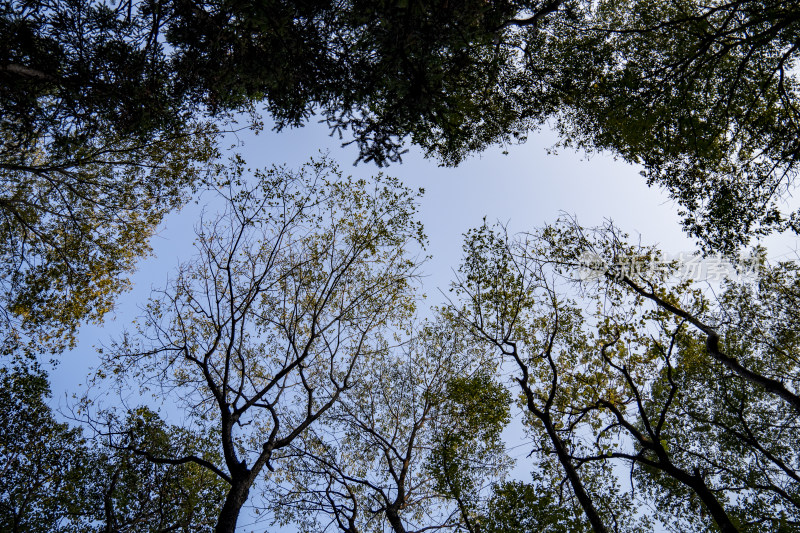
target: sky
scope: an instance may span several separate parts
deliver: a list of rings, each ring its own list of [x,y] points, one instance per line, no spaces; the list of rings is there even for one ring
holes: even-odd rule
[[[691,252],[696,246],[681,231],[675,203],[661,190],[647,187],[637,168],[605,154],[586,155],[562,148],[557,155],[547,151],[558,141],[554,134],[546,130],[531,135],[526,144],[503,148],[497,147],[472,157],[456,168],[442,168],[412,147],[401,163],[379,170],[372,164],[352,165],[358,155],[354,146],[342,147],[340,139],[330,137],[325,126],[313,122],[305,127],[276,133],[265,130],[256,136],[247,131],[230,138],[251,168],[285,164],[288,168],[296,168],[322,152],[337,162],[344,173],[363,178],[379,171],[399,178],[409,187],[426,189],[420,203],[419,215],[429,239],[428,252],[432,257],[424,266],[423,290],[431,304],[441,303],[460,260],[463,234],[486,221],[506,223],[511,233],[529,230],[554,221],[562,214],[574,215],[583,226],[595,226],[610,218],[635,241],[658,245],[667,253]],[[167,217],[152,242],[153,256],[142,260],[132,277],[133,289],[120,297],[115,310],[108,315],[103,324],[86,326],[81,331],[77,348],[63,356],[57,368],[51,370],[53,403],[62,408],[70,403],[69,395],[83,391],[92,367],[97,364],[96,347],[105,344],[129,326],[146,302],[151,290],[163,287],[180,262],[192,258],[194,229],[204,208],[211,215],[214,206],[204,206],[202,197],[199,203],[193,203]],[[770,258],[793,254],[794,239],[781,239],[770,251]],[[249,523],[244,515],[239,524]]]
[[[486,221],[506,223],[512,233],[529,230],[554,221],[562,214],[574,215],[583,226],[595,226],[610,218],[636,241],[640,235],[643,243],[660,245],[667,252],[676,253],[694,250],[693,242],[681,232],[675,204],[659,189],[647,187],[638,169],[605,154],[588,155],[563,149],[557,154],[547,152],[558,140],[554,134],[546,130],[530,136],[527,143],[503,148],[495,147],[468,159],[457,168],[444,168],[412,147],[400,163],[381,169],[370,163],[353,166],[358,154],[354,145],[343,147],[338,137],[330,137],[326,125],[313,122],[304,127],[276,132],[266,130],[256,135],[246,131],[229,138],[224,147],[234,143],[252,169],[281,165],[294,169],[324,152],[337,162],[344,173],[363,178],[380,172],[397,177],[407,186],[426,190],[419,205],[419,215],[429,239],[427,253],[432,256],[423,268],[423,289],[431,304],[440,304],[461,258],[463,234]],[[153,255],[140,261],[137,270],[131,277],[133,289],[120,297],[115,308],[100,325],[82,327],[77,348],[64,356],[51,375],[54,399],[58,400],[78,389],[97,360],[95,346],[106,344],[135,318],[152,290],[164,286],[181,261],[193,256],[194,229],[203,211],[210,215],[214,208],[195,201],[168,216],[152,241]]]

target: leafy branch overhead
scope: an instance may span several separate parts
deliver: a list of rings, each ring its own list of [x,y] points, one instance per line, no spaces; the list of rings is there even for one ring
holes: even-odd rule
[[[565,479],[593,531],[611,530],[612,524],[641,529],[630,514],[635,493],[656,504],[656,519],[681,531],[715,526],[723,531],[795,528],[800,516],[797,452],[791,444],[796,436],[800,382],[794,314],[797,307],[797,266],[793,263],[762,266],[751,281],[728,281],[713,302],[690,279],[679,279],[675,263],[661,262],[661,268],[651,272],[628,270],[625,265],[662,260],[657,248],[630,245],[614,225],[587,230],[566,219],[528,234],[510,235],[501,227],[484,226],[468,233],[453,311],[460,322],[487,341],[512,368],[528,417],[525,421],[549,465],[544,471]],[[614,483],[615,464],[629,470],[632,490],[622,494]],[[587,257],[594,257],[600,264],[587,276]],[[612,484],[604,489],[600,481]]]
[[[36,171],[63,166],[75,155],[109,147],[122,155],[149,139],[173,138],[207,117],[215,121],[233,113],[267,111],[279,130],[319,118],[347,143],[356,143],[360,159],[382,165],[398,161],[411,142],[449,166],[492,145],[520,142],[546,122],[561,132],[564,143],[590,150],[606,150],[642,167],[648,183],[664,187],[682,208],[686,230],[710,250],[725,251],[741,246],[752,236],[798,226],[781,202],[791,190],[800,152],[796,65],[800,28],[796,4],[780,1],[605,1],[567,0],[432,2],[250,2],[159,0],[113,4],[92,1],[6,0],[2,5],[0,63],[3,146],[0,152],[0,169]]]
[[[46,403],[50,393],[46,375],[38,366],[17,366],[0,370],[0,379],[3,385],[0,400],[4,412],[0,434],[0,464],[2,468],[0,506],[0,526],[5,531],[39,533],[80,531],[85,533],[181,530],[202,531],[212,526],[220,508],[225,485],[211,474],[194,465],[172,465],[156,464],[130,451],[136,442],[147,442],[151,451],[179,453],[190,450],[210,458],[216,455],[212,440],[205,435],[165,424],[157,414],[143,407],[131,413],[117,427],[119,435],[113,438],[89,439],[82,430],[57,421],[57,415]]]

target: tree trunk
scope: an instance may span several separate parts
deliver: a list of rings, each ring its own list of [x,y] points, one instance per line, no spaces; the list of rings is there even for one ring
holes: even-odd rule
[[[518,364],[523,371],[523,378],[516,378],[525,395],[528,410],[542,422],[554,448],[557,457],[562,466],[575,495],[595,533],[608,533],[607,529],[591,498],[587,492],[562,439],[558,435],[549,412],[543,411],[536,407],[533,393],[528,385],[528,369],[515,354],[516,359]]]
[[[597,533],[607,533],[608,531],[604,523],[591,498],[586,491],[578,473],[574,466],[564,443],[558,435],[549,416],[544,417],[540,417],[544,425],[552,443],[557,456],[566,474],[574,493],[585,513],[593,529]]]
[[[698,475],[699,483],[694,487],[692,487],[703,502],[722,532],[727,533],[737,533],[739,530],[733,523],[727,514],[724,508],[719,501],[708,488]]]
[[[215,533],[234,533],[240,511],[247,499],[249,494],[250,483],[244,480],[234,480],[225,500],[215,528]]]
[[[719,528],[724,533],[736,533],[740,530],[733,523],[721,503],[706,484],[703,477],[696,469],[693,475],[663,460],[666,464],[663,468],[664,472],[686,485],[700,498]]]
[[[394,533],[406,533],[406,531],[399,516],[396,509],[390,507],[386,509],[385,513]]]

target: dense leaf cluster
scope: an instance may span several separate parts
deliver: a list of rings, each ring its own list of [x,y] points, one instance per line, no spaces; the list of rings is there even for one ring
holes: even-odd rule
[[[167,465],[154,463],[131,451],[138,442],[146,441],[151,451],[167,455],[196,450],[210,458],[215,455],[215,447],[207,437],[167,425],[152,411],[143,407],[130,414],[121,426],[122,430],[115,438],[98,441],[87,440],[80,429],[59,421],[46,401],[50,393],[46,374],[36,367],[22,365],[1,370],[2,388],[0,403],[2,410],[0,437],[0,462],[2,469],[0,480],[0,529],[11,532],[76,532],[203,531],[211,527],[219,511],[224,486],[212,474],[194,465]]]

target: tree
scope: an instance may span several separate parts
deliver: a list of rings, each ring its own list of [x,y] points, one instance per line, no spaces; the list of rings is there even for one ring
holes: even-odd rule
[[[122,426],[128,446],[124,448],[85,438],[81,428],[58,422],[46,401],[49,391],[46,375],[37,366],[2,368],[2,428],[0,432],[0,458],[2,469],[0,480],[0,526],[4,531],[42,533],[55,531],[97,533],[133,531],[200,531],[206,529],[216,516],[223,495],[221,482],[195,465],[155,465],[127,450],[132,441],[147,440],[152,448],[177,452],[188,449],[204,449],[204,454],[214,456],[207,438],[165,425],[156,414],[142,408]]]
[[[386,346],[361,363],[355,374],[353,387],[293,447],[292,462],[287,465],[284,482],[274,492],[274,511],[283,523],[299,523],[305,531],[320,531],[332,528],[349,533],[390,530],[396,533],[433,530],[478,531],[472,525],[483,491],[508,465],[499,434],[508,421],[509,393],[491,379],[491,362],[484,359],[481,350],[470,343],[469,337],[444,322],[411,326],[411,337],[398,346]]]
[[[234,531],[241,507],[264,470],[278,469],[290,446],[353,386],[353,370],[379,348],[379,337],[389,322],[413,310],[410,284],[416,274],[417,262],[408,255],[413,244],[424,242],[421,226],[414,221],[415,195],[391,178],[378,177],[370,181],[345,178],[325,159],[294,172],[279,168],[255,173],[251,186],[244,183],[244,168],[236,165],[220,177],[220,192],[226,205],[226,213],[198,228],[198,258],[183,265],[172,284],[151,301],[135,336],[127,335],[107,351],[104,374],[136,379],[141,386],[154,382],[192,424],[215,428],[223,458],[217,463],[195,456],[160,456],[143,441],[137,450],[153,461],[171,464],[194,463],[213,472],[228,484],[228,491],[214,530]]]
[[[14,142],[23,143],[47,130],[57,139],[77,130],[121,139],[130,134],[141,140],[152,133],[178,131],[193,113],[216,116],[263,103],[281,127],[302,124],[317,109],[336,129],[352,128],[363,158],[380,164],[397,159],[402,150],[402,139],[412,133],[418,142],[449,135],[481,135],[474,125],[479,119],[493,136],[503,135],[503,124],[517,117],[494,84],[503,77],[502,67],[509,61],[508,49],[494,46],[495,33],[520,10],[538,10],[538,2],[502,2],[490,5],[476,0],[456,6],[440,0],[434,3],[295,2],[235,3],[213,0],[198,2],[155,0],[117,5],[91,1],[7,0],[3,5],[2,75],[6,83],[0,98]],[[473,90],[476,85],[485,88],[477,96]]]
[[[795,295],[796,267],[787,264],[761,271],[755,284],[729,282],[716,307],[688,280],[674,280],[678,265],[664,261],[657,249],[630,246],[612,225],[590,232],[567,220],[515,239],[485,226],[469,235],[458,291],[465,300],[460,317],[517,364],[522,374],[518,382],[525,395],[526,406],[543,441],[552,443],[544,451],[556,457],[595,531],[605,526],[592,520],[596,495],[585,487],[593,476],[580,473],[590,464],[609,466],[619,459],[630,465],[632,477],[657,504],[659,520],[680,530],[687,528],[732,531],[795,527],[798,507],[795,450],[787,444],[796,440],[798,373],[793,334],[785,327],[784,314],[792,305],[770,305],[765,302],[790,302]]]
[[[542,479],[534,477],[534,483],[529,484],[517,481],[512,481],[499,485],[494,491],[483,519],[483,531],[490,533],[502,533],[510,531],[540,531],[544,533],[591,531],[582,519],[583,511],[578,507],[567,504],[559,491]]]
[[[540,268],[519,265],[509,250],[507,240],[484,226],[467,234],[464,247],[465,257],[459,271],[462,276],[455,284],[456,293],[464,299],[463,308],[455,308],[460,320],[512,362],[521,373],[514,378],[524,397],[524,409],[541,432],[537,435],[545,454],[557,458],[557,466],[563,473],[594,531],[608,531],[608,520],[587,488],[587,480],[580,472],[580,462],[573,457],[581,447],[573,435],[574,427],[570,419],[571,391],[569,387],[570,374],[582,364],[581,355],[588,347],[582,328],[581,313],[574,303],[560,298],[553,283]],[[612,515],[615,522],[624,518]]]
[[[685,229],[702,243],[706,251],[728,252],[746,244],[751,236],[796,227],[796,214],[786,212],[782,202],[795,180],[799,152],[798,79],[793,69],[798,59],[797,6],[781,1],[723,1],[707,3],[679,0],[655,3],[635,0],[628,2],[602,2],[589,16],[585,23],[564,37],[578,53],[562,48],[559,63],[566,62],[565,81],[575,89],[560,129],[568,139],[600,149],[610,149],[628,161],[642,165],[648,182],[666,188],[681,207]]]
[[[8,351],[28,345],[37,352],[56,352],[74,344],[74,336],[79,326],[86,321],[99,321],[113,306],[115,297],[129,286],[126,274],[133,270],[137,259],[149,252],[149,240],[166,213],[183,205],[191,188],[196,186],[204,172],[197,162],[209,160],[215,152],[207,133],[201,132],[172,139],[157,139],[137,146],[135,142],[121,141],[111,146],[85,146],[69,153],[70,162],[55,160],[35,149],[31,157],[39,162],[27,169],[5,169],[1,176],[3,193],[0,203],[0,252],[3,258],[0,270],[0,288],[2,340]]]
[[[688,463],[702,456],[704,470],[726,493],[727,505],[741,530],[790,530],[797,527],[800,488],[797,470],[797,454],[790,442],[794,442],[800,408],[796,401],[800,379],[796,356],[796,328],[787,321],[796,307],[797,265],[792,262],[760,267],[757,279],[749,283],[726,283],[715,308],[705,313],[706,329],[702,338],[681,350],[681,358],[677,359],[669,390],[675,390],[681,410],[667,417],[670,447],[681,462]],[[652,476],[646,484],[666,506],[686,501],[679,496],[681,491],[658,476]]]
[[[434,426],[434,437],[427,463],[428,470],[432,476],[437,491],[455,503],[460,519],[459,529],[471,533],[479,533],[483,526],[482,521],[489,489],[496,490],[496,480],[511,463],[505,456],[501,432],[510,420],[510,394],[502,384],[497,382],[491,372],[492,364],[486,361],[472,374],[458,373],[449,377],[441,394],[440,418]]]
[[[149,453],[164,456],[179,456],[192,454],[207,461],[218,461],[220,457],[214,436],[166,424],[158,414],[145,407],[140,407],[129,411],[122,423],[105,420],[106,427],[113,427],[117,432],[97,436],[98,443],[92,451],[92,468],[82,480],[81,493],[84,499],[80,506],[84,523],[102,523],[95,530],[102,533],[125,532],[208,531],[216,522],[227,488],[224,482],[211,472],[194,463],[177,464],[151,462]]]

